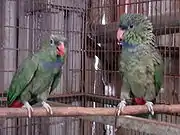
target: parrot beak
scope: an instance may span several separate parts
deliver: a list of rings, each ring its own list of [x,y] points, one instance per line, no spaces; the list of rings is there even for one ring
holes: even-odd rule
[[[122,30],[120,27],[117,32],[117,40],[119,41],[123,40],[123,35],[125,31],[126,30]]]
[[[65,50],[64,43],[63,45],[62,43],[58,45],[57,48],[57,55],[62,56],[64,56],[65,52]]]

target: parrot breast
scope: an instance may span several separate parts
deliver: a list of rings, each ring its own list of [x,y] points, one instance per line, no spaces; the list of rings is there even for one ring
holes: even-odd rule
[[[57,61],[53,62],[43,62],[43,67],[48,69],[61,68],[63,64],[64,63],[60,61]]]

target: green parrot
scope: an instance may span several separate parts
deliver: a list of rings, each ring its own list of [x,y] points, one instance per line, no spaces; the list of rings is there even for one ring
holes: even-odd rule
[[[65,61],[67,51],[66,46],[67,48],[67,39],[64,37],[57,35],[50,35],[50,39],[42,47],[39,51],[27,57],[20,65],[13,77],[10,85],[7,91],[7,101],[8,107],[14,107],[12,108],[22,107],[26,108],[28,111],[28,116],[31,117],[33,110],[32,105],[38,102],[41,102],[43,107],[51,114],[53,114],[52,109],[48,103],[46,103],[46,101],[51,92],[55,89],[60,81],[60,79],[62,72],[62,67]]]
[[[155,49],[155,43],[154,41],[155,37],[153,33],[153,26],[150,20],[146,16],[139,14],[134,14],[128,13],[130,14],[125,14],[121,15],[120,20],[118,27],[117,36],[119,43],[122,47],[122,52],[120,55],[119,70],[123,78],[123,82],[121,92],[121,101],[118,105],[118,116],[122,110],[123,110],[127,103],[127,99],[131,99],[131,104],[142,105],[146,105],[149,111],[154,116],[153,104],[155,103],[155,99],[158,94],[162,89],[163,82],[164,68],[163,59],[159,51]]]

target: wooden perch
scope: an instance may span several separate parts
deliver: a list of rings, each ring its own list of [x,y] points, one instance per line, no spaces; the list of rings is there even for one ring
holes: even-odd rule
[[[53,111],[54,112],[52,117],[62,117],[79,116],[114,116],[115,114],[115,108],[99,108],[81,107],[52,107]],[[0,108],[0,117],[27,117],[27,110],[22,108]],[[154,109],[155,113],[168,113],[170,114],[175,113],[179,113],[180,111],[180,104],[176,104],[178,105],[154,105]],[[148,113],[147,107],[143,105],[137,105],[135,106],[127,106],[122,113],[122,115],[132,115],[139,114]],[[50,116],[46,111],[44,108],[40,107],[41,108],[37,107],[39,108],[34,108],[34,113],[33,111],[32,116],[38,117],[43,116]]]
[[[94,108],[74,107],[64,107],[65,106],[70,106],[68,105],[54,102],[48,101],[49,105],[57,106],[59,107],[52,107],[54,112],[53,116],[63,116],[67,117],[72,116],[77,116],[76,118],[92,121],[105,124],[114,126],[115,122],[114,112],[115,114],[115,108]],[[157,135],[179,135],[180,131],[180,126],[176,124],[173,124],[165,122],[161,122],[153,120],[146,119],[134,117],[132,116],[128,116],[124,115],[126,116],[119,116],[117,122],[117,127],[123,127],[123,128],[135,130],[140,132],[144,132]],[[17,108],[0,108],[0,117],[25,117],[27,116],[27,112],[25,109]],[[156,113],[176,113],[180,112],[180,105],[176,104],[178,105],[154,105],[154,109]],[[126,106],[124,110],[123,114],[130,114],[147,113],[147,108],[144,106]],[[33,116],[49,116],[43,107],[34,107],[34,111]],[[64,106],[62,108],[58,106]]]
[[[126,129],[130,129],[135,130],[141,132],[157,135],[179,135],[180,131],[180,126],[176,124],[166,123],[168,122],[163,122],[152,120],[139,118],[131,116],[126,116],[127,115],[123,116],[119,116],[119,117],[117,121],[117,127],[122,127]],[[115,122],[115,117],[113,116],[80,116],[76,118],[79,118],[85,120],[93,121],[95,122],[104,124],[114,126]],[[65,107],[70,106],[72,105],[63,104],[61,103],[48,101],[48,103],[52,106],[61,107]]]

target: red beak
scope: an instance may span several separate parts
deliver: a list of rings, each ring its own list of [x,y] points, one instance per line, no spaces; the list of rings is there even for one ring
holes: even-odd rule
[[[120,41],[123,39],[123,35],[125,31],[120,28],[119,28],[117,32],[117,40]]]
[[[65,52],[65,49],[64,44],[59,44],[57,47],[57,55],[62,56],[64,56]]]

